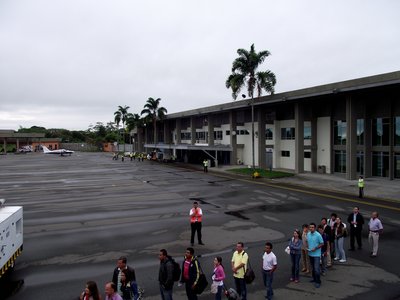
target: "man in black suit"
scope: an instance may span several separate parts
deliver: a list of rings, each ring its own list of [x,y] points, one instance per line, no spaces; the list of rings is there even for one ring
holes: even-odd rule
[[[355,249],[355,239],[357,240],[358,248],[358,249],[362,249],[362,241],[361,239],[362,227],[364,223],[364,219],[362,215],[359,212],[359,207],[354,207],[353,212],[349,216],[347,220],[350,225],[350,251],[354,251]]]
[[[116,286],[117,288],[117,293],[122,296],[121,287],[121,272],[123,269],[127,269],[129,276],[130,281],[135,282],[136,282],[136,278],[134,269],[128,266],[127,265],[127,258],[123,256],[122,256],[118,259],[117,263],[117,267],[114,269],[112,281]]]

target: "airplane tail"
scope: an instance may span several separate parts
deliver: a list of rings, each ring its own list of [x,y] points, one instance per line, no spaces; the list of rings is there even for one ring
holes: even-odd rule
[[[43,150],[43,153],[50,153],[51,152],[46,146],[42,145],[41,146]]]

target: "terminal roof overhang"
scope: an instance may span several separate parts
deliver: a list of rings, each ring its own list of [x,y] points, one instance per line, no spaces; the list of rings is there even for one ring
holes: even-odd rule
[[[400,84],[400,71],[388,73],[339,82],[302,89],[265,96],[257,98],[254,98],[254,106],[269,104],[281,103],[291,101],[300,101],[303,99],[316,97],[326,95],[348,92],[366,89],[392,85]],[[249,99],[235,101],[223,104],[205,107],[176,113],[168,114],[165,119],[176,119],[186,117],[231,111],[237,109],[249,107]]]
[[[210,146],[207,144],[198,144],[194,145],[190,144],[176,144],[178,145],[172,144],[145,144],[144,146],[145,148],[162,149],[169,149],[190,150],[199,150],[204,151],[202,150],[213,151],[232,151],[232,147],[229,145],[218,145]]]

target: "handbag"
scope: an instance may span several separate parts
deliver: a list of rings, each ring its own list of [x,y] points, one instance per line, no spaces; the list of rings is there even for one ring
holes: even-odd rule
[[[199,295],[200,294],[204,291],[208,284],[208,282],[204,273],[198,260],[196,258],[196,261],[200,270],[200,273],[199,278],[194,288],[194,292]]]
[[[225,289],[224,293],[228,300],[239,300],[240,298],[239,294],[237,293],[235,289],[231,288],[227,289],[225,285],[224,286],[224,291]]]
[[[290,253],[290,248],[291,247],[287,246],[284,251],[289,255]]]
[[[219,283],[214,281],[211,285],[211,293],[213,294],[217,294],[218,290]]]
[[[250,284],[254,281],[255,277],[255,274],[251,266],[250,262],[249,258],[247,263],[248,265],[244,273],[244,279],[246,284]],[[244,266],[243,267],[244,269]]]

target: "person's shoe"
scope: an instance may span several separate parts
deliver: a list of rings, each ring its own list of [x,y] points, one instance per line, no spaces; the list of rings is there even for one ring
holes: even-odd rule
[[[347,261],[344,259],[340,259],[339,262],[341,263],[345,263]]]
[[[304,272],[308,269],[305,268],[304,267],[301,271],[302,272]],[[372,254],[372,253],[371,252],[371,254]]]
[[[318,288],[320,288],[320,283],[315,283],[315,287]]]
[[[326,276],[326,273],[325,272],[321,272],[322,277],[323,276]]]
[[[294,281],[294,278],[290,278],[290,281]]]
[[[199,245],[206,245],[202,242],[199,242]]]
[[[299,280],[297,279],[296,278],[294,282],[296,283],[299,283]]]
[[[335,256],[334,261],[338,261],[339,259],[340,258],[336,257]]]
[[[370,257],[372,258],[376,258],[377,256],[378,255],[371,254]]]

